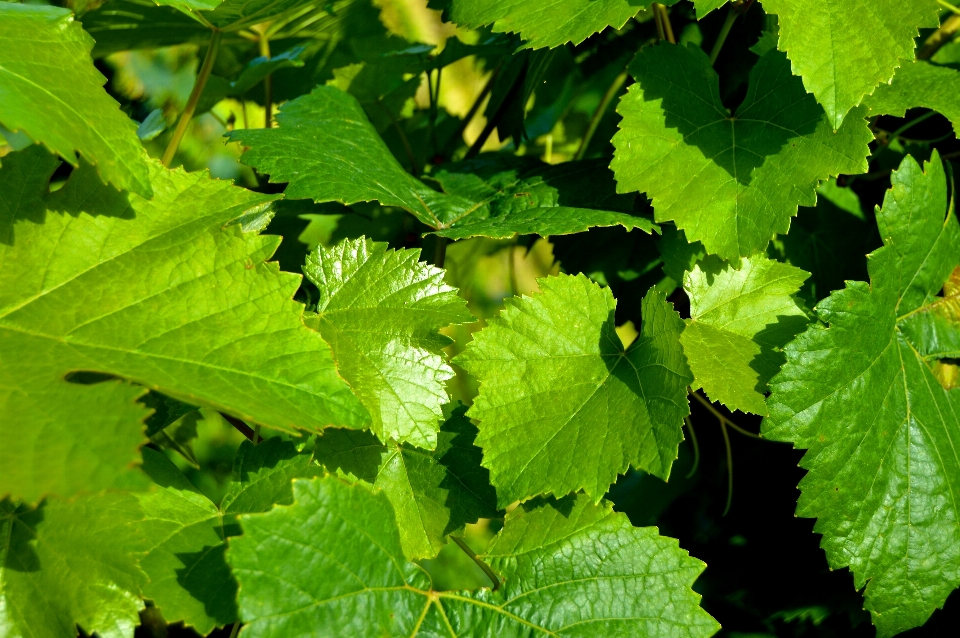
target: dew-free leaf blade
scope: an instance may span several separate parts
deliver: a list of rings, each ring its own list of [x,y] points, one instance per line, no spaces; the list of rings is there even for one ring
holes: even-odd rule
[[[355,426],[367,420],[365,411],[337,373],[328,347],[318,334],[303,326],[302,307],[290,299],[300,280],[266,263],[280,239],[259,235],[230,222],[271,199],[198,174],[169,170],[150,162],[154,198],[150,201],[103,184],[89,165],[76,170],[59,191],[45,195],[43,216],[22,216],[10,206],[0,206],[0,215],[14,214],[10,244],[0,244],[0,347],[6,355],[0,361],[0,432],[6,444],[0,448],[3,467],[0,490],[31,501],[49,493],[63,494],[119,486],[130,474],[138,445],[143,441],[142,420],[146,413],[134,400],[144,391],[116,380],[84,386],[64,380],[71,372],[94,372],[133,381],[193,405],[206,405],[263,425],[292,432],[299,428],[318,431],[331,424]]]
[[[892,177],[893,185],[876,216],[885,245],[869,257],[870,282],[851,282],[816,306],[817,315],[827,326],[814,324],[785,348],[787,363],[771,382],[770,417],[764,421],[763,434],[808,450],[800,465],[809,471],[800,485],[799,515],[818,518],[816,527],[831,566],[851,568],[857,588],[862,588],[879,635],[886,637],[923,623],[960,582],[960,533],[955,522],[960,516],[960,463],[955,446],[960,434],[960,390],[943,388],[933,372],[933,363],[925,360],[907,327],[915,316],[933,311],[943,304],[937,294],[960,260],[960,228],[952,212],[947,214],[946,179],[941,161],[936,151],[924,170],[908,155]]]
[[[704,566],[678,547],[675,540],[658,536],[655,528],[632,528],[624,515],[611,511],[609,504],[596,505],[582,495],[554,503],[541,501],[514,510],[485,556],[506,581],[498,592],[432,592],[429,577],[416,565],[405,560],[388,497],[361,485],[349,485],[334,477],[294,482],[295,505],[241,518],[244,534],[232,541],[227,558],[240,583],[239,605],[248,635],[255,638],[335,633],[346,638],[369,636],[372,627],[378,634],[410,636],[482,636],[579,635],[587,637],[619,635],[710,636],[720,627],[699,606],[699,596],[689,588]]]
[[[480,380],[480,393],[468,415],[480,421],[477,443],[484,451],[483,465],[489,469],[501,506],[544,493],[562,496],[581,488],[598,501],[618,474],[633,465],[666,480],[677,453],[683,417],[689,414],[685,388],[692,380],[678,340],[684,324],[660,292],[650,291],[643,301],[643,319],[638,339],[625,351],[612,321],[616,303],[609,289],[602,288],[582,275],[539,278],[542,294],[507,300],[507,307],[479,333],[455,362]]]
[[[118,187],[148,197],[152,194],[146,155],[136,135],[137,125],[121,111],[118,103],[103,90],[104,78],[94,66],[90,57],[93,41],[68,10],[50,6],[28,5],[4,2],[0,6],[0,66],[0,123],[12,130],[21,130],[76,166],[76,152],[97,166],[104,179]],[[53,81],[49,74],[53,68],[64,81]]]
[[[836,133],[815,99],[806,94],[799,79],[790,74],[790,65],[784,54],[773,50],[762,57],[751,72],[747,97],[732,115],[720,100],[719,79],[700,48],[663,44],[641,50],[629,69],[637,80],[617,107],[624,119],[613,141],[616,151],[612,166],[621,192],[638,190],[652,197],[656,222],[673,220],[691,242],[700,241],[708,252],[730,260],[762,251],[774,233],[785,233],[799,205],[814,206],[816,185],[831,176],[864,172],[871,134],[859,110],[849,116]]]
[[[940,113],[950,120],[956,133],[960,135],[960,106],[956,97],[960,89],[960,70],[923,61],[915,61],[910,63],[904,63],[897,71],[890,83],[879,86],[872,96],[867,97],[863,102],[873,114],[882,114],[903,117],[908,109],[919,107],[928,108]]]

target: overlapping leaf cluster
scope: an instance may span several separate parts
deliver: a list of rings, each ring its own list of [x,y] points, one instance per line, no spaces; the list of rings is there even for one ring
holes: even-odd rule
[[[0,79],[0,319],[0,633],[5,636],[131,636],[148,608],[203,635],[232,623],[246,635],[437,636],[710,636],[719,629],[692,588],[705,566],[653,527],[637,528],[605,498],[624,473],[670,481],[690,414],[689,395],[763,418],[762,436],[806,449],[798,514],[814,517],[830,567],[849,567],[880,636],[920,626],[960,583],[960,388],[960,230],[954,212],[949,152],[905,132],[938,114],[959,130],[957,59],[932,56],[958,29],[934,0],[856,2],[760,0],[766,16],[758,45],[721,51],[731,27],[745,22],[751,0],[650,3],[643,0],[431,1],[460,31],[439,49],[388,34],[378,3],[277,0],[109,0],[62,8],[0,2]],[[120,52],[202,42],[205,61],[177,129],[161,107],[132,122],[133,105],[114,100],[92,60]],[[515,271],[497,314],[480,313],[444,259],[449,242],[507,248],[513,270],[517,244],[574,234],[558,274],[539,278],[531,295],[520,295]],[[242,118],[223,122],[255,189],[150,160],[150,153],[189,162],[179,143],[193,116],[238,99]],[[212,500],[179,469],[198,462],[181,430],[199,411],[225,419],[244,433],[223,498]],[[294,251],[301,274],[280,270],[292,240],[261,232],[296,220],[329,221],[331,210],[369,230],[373,219],[402,219],[399,232],[349,232]],[[493,588],[440,592],[419,561],[437,557],[452,537],[488,575]],[[468,114],[441,107],[442,72],[468,60],[489,75]],[[872,217],[846,183],[860,175],[892,184]],[[478,520],[499,530],[478,557],[460,537]],[[646,248],[624,258],[613,245],[590,251],[597,236]],[[265,107],[263,128],[250,128],[246,108],[259,100]],[[892,118],[914,118],[892,133],[882,127]]]

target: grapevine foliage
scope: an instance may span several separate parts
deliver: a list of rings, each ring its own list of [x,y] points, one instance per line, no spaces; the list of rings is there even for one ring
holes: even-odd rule
[[[960,153],[960,9],[939,0],[335,0],[0,1],[0,636],[54,638],[198,635],[285,636],[661,636],[762,635],[891,635],[951,625],[960,578],[960,247],[954,178]],[[734,459],[747,464],[752,508],[732,503]],[[773,575],[776,561],[793,552],[806,558]],[[757,438],[748,457],[736,432]],[[803,527],[778,506],[815,521]]]

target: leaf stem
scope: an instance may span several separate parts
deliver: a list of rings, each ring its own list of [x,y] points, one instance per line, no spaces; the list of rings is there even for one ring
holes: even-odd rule
[[[463,539],[455,536],[451,536],[452,540],[474,561],[493,583],[493,591],[495,591],[499,588],[501,584],[497,576],[489,566],[479,558],[473,550],[467,545]]]
[[[684,417],[684,422],[690,435],[694,453],[694,459],[693,464],[690,470],[687,474],[685,478],[691,478],[698,468],[700,457],[700,452],[698,443],[691,419],[688,416]]]
[[[937,0],[938,4],[942,7],[952,12],[952,13],[960,15],[960,8],[944,0]]]
[[[940,48],[952,40],[960,28],[960,15],[954,14],[944,21],[939,28],[926,39],[916,56],[918,60],[927,60],[933,57]]]
[[[582,160],[601,120],[613,98],[617,95],[627,79],[628,73],[624,69],[614,80],[602,98],[589,123],[588,128],[574,157],[574,160]]]
[[[200,71],[194,85],[185,108],[181,115],[172,137],[162,157],[163,166],[169,167],[176,153],[189,124],[192,119],[201,95],[208,80],[222,40],[222,31],[213,29],[208,48]]]
[[[229,638],[236,638],[241,624],[239,620],[237,620],[233,625]]]
[[[669,12],[665,5],[657,3],[658,8],[661,15],[662,23],[665,33],[667,41],[672,44],[676,44],[676,41],[669,16]]]
[[[753,3],[753,0],[740,0],[729,7],[725,21],[711,50],[709,57],[710,65],[714,65],[725,42],[737,18],[747,12]]]
[[[235,428],[249,440],[253,441],[258,434],[243,421],[226,413],[220,412],[220,415],[231,425]]]
[[[656,27],[659,40],[662,41],[666,39],[666,37],[661,14],[659,9],[660,5],[659,3],[653,3],[651,7]]]
[[[491,92],[495,80],[499,74],[502,65],[502,61],[494,70],[468,112],[457,129],[450,137],[444,149],[446,155],[451,155],[455,149],[457,142],[461,139],[464,132],[477,113],[487,97]]]

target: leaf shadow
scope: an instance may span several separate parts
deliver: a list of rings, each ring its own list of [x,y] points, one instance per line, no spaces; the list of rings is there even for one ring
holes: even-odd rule
[[[770,323],[754,336],[754,342],[760,346],[760,351],[750,362],[751,369],[758,373],[758,382],[753,390],[765,395],[768,391],[767,385],[770,379],[777,374],[787,360],[781,348],[807,327],[809,320],[805,315],[778,315],[775,322]]]
[[[7,546],[2,567],[17,572],[36,572],[41,570],[41,562],[35,548],[36,528],[44,519],[44,503],[32,508],[22,504],[15,506],[8,498],[0,503],[0,530],[4,526],[1,519],[7,518],[11,527],[8,533]]]
[[[205,613],[216,621],[216,625],[225,625],[236,620],[238,616],[237,598],[238,584],[225,559],[226,543],[210,546],[205,546],[197,552],[178,553],[174,554],[183,564],[182,568],[175,570],[177,582],[190,596],[203,604]]]
[[[662,43],[637,58],[630,69],[642,91],[644,102],[659,102],[666,128],[677,130],[683,137],[684,143],[698,148],[706,159],[721,167],[741,185],[749,185],[756,170],[794,139],[813,132],[822,116],[822,110],[813,98],[806,93],[799,78],[791,75],[789,63],[781,52],[775,51],[763,56],[751,73],[747,95],[734,114],[722,104],[720,94],[719,77],[711,67],[705,53],[698,47]]]
[[[499,516],[496,492],[489,479],[489,470],[481,465],[482,450],[474,444],[479,429],[466,416],[466,406],[459,406],[441,428],[438,444],[438,462],[446,471],[438,486],[447,493],[444,505],[451,514],[443,531],[444,536],[462,528],[466,524],[475,522],[480,518],[493,518]],[[462,498],[464,489],[472,493],[473,499]]]

